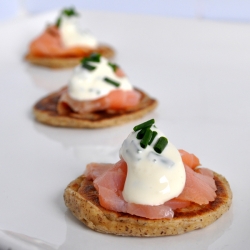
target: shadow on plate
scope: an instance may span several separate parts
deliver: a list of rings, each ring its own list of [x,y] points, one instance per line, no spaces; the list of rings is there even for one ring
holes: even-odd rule
[[[33,124],[34,129],[39,133],[54,141],[58,142],[65,147],[69,147],[73,146],[82,145],[85,143],[96,145],[105,145],[112,146],[121,145],[123,141],[128,135],[131,131],[131,127],[134,127],[130,123],[115,127],[112,127],[97,129],[71,128],[55,127],[43,124],[36,121]],[[30,119],[32,116],[32,114],[29,114]]]
[[[72,69],[51,69],[43,67],[32,65],[27,65],[26,70],[26,71],[31,78],[35,85],[49,92],[55,91],[66,85],[69,79],[72,72]]]
[[[74,155],[76,158],[86,163],[94,161],[97,162],[115,162],[119,160],[119,150],[122,143],[124,139],[124,135],[128,134],[126,127],[120,128],[91,129],[76,129],[53,127],[34,122],[33,125],[35,130],[40,134],[51,140],[55,141],[61,144],[64,149],[73,149]]]

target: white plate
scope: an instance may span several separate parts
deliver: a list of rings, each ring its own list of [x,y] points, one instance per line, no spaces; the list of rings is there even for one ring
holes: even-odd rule
[[[250,34],[250,26],[246,24],[220,23],[201,20],[185,20],[160,17],[130,15],[114,13],[83,12],[83,22],[99,39],[115,47],[117,52],[116,60],[128,74],[132,83],[158,98],[160,104],[158,109],[144,118],[119,127],[95,130],[54,128],[34,122],[31,109],[33,104],[41,97],[65,84],[70,74],[71,70],[55,71],[28,65],[23,59],[29,42],[42,31],[46,23],[55,21],[57,13],[53,12],[0,25],[1,40],[0,57],[0,147],[1,151],[0,158],[0,249],[100,249],[151,249],[156,247],[160,249],[245,249],[250,243],[249,233],[250,229],[249,216],[250,201],[249,160],[250,123],[249,100],[250,58],[249,54]],[[234,196],[232,208],[216,222],[204,229],[174,237],[146,238],[117,237],[93,232],[77,221],[66,208],[63,201],[63,192],[68,183],[83,172],[86,164],[92,161],[109,162],[117,162],[119,147],[134,125],[151,117],[155,118],[158,125],[178,148],[182,148],[194,153],[200,158],[202,165],[226,176],[231,185]]]

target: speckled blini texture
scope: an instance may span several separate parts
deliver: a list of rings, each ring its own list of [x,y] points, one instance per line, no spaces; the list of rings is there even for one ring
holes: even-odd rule
[[[44,123],[48,125],[61,127],[82,128],[99,128],[120,125],[125,123],[142,117],[156,108],[157,104],[157,100],[151,98],[144,92],[138,89],[136,90],[141,93],[141,98],[139,104],[128,110],[124,110],[116,111],[108,110],[102,111],[83,114],[79,114],[69,110],[68,114],[64,115],[58,114],[57,109],[57,105],[62,91],[55,92],[43,98],[36,103],[33,108],[33,112],[36,118],[39,122]]]
[[[187,232],[205,227],[217,220],[221,216],[229,209],[232,201],[232,193],[228,182],[224,177],[214,172],[215,177],[214,177],[217,188],[216,192],[217,196],[215,200],[206,205],[200,205],[192,203],[189,207],[175,210],[175,215],[173,219],[148,219],[128,214],[111,211],[100,206],[97,190],[93,187],[93,182],[86,179],[84,175],[79,177],[70,183],[65,190],[64,195],[65,204],[71,211],[75,217],[81,221],[87,226],[92,229],[99,232],[125,236],[152,237],[157,236],[175,235],[182,234]]]

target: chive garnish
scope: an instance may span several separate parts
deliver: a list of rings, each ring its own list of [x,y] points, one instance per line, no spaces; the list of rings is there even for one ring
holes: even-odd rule
[[[61,13],[67,16],[78,16],[79,14],[73,9],[75,8],[70,8],[66,9],[63,9]]]
[[[140,143],[141,147],[145,149],[147,146],[152,136],[152,130],[149,128],[147,128],[145,133]]]
[[[114,72],[117,70],[118,67],[119,66],[110,62],[108,62],[108,65],[112,68]]]
[[[166,137],[160,137],[156,143],[154,147],[154,149],[157,153],[161,154],[163,150],[164,150],[168,143],[168,141]]]
[[[155,131],[153,131],[152,136],[148,144],[148,145],[152,145],[151,144],[155,138],[158,133]]]
[[[88,61],[84,61],[84,58],[81,62],[82,66],[83,67],[91,71],[95,69],[96,67],[89,64],[88,65]]]
[[[147,128],[143,128],[145,129],[141,129],[138,133],[136,137],[138,139],[142,139],[145,133]]]
[[[101,55],[97,53],[92,53],[87,59],[90,61],[96,62],[100,62],[100,57]]]
[[[55,24],[57,28],[60,27],[61,21],[61,17],[59,17],[56,22],[56,24]]]
[[[151,126],[156,122],[154,121],[156,120],[153,119],[149,120],[134,127],[133,130],[136,131],[140,130],[144,128],[146,128]]]
[[[92,69],[93,71],[96,67],[89,64],[89,62],[100,62],[100,59],[101,55],[97,53],[93,53],[88,57],[86,57],[81,60],[81,63],[83,67],[91,71]]]
[[[63,15],[68,16],[76,16],[80,15],[73,9],[75,8],[70,8],[66,9],[63,9],[60,14],[59,18],[57,20],[55,25],[58,27],[59,27],[61,23],[61,19]]]
[[[102,80],[106,81],[106,82],[111,84],[117,87],[121,86],[119,85],[121,84],[109,78],[106,77]]]

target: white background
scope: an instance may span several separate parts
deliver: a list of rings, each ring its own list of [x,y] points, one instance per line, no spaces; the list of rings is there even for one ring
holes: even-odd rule
[[[32,15],[38,13],[74,5],[75,6],[84,10],[95,10],[116,12],[131,13],[157,15],[171,17],[202,18],[231,21],[241,21],[245,22],[250,20],[250,2],[245,0],[188,0],[156,0],[152,1],[148,0],[85,0],[42,0],[0,0],[0,21],[6,21],[24,14]]]

